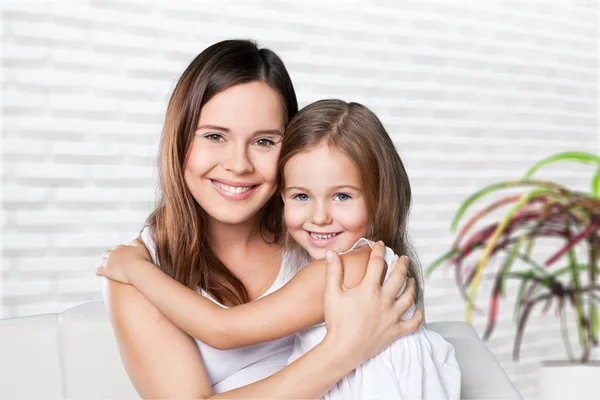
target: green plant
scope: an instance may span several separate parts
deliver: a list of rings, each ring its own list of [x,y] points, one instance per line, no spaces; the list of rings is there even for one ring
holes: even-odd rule
[[[496,183],[479,190],[464,201],[453,219],[451,228],[454,233],[468,210],[482,198],[492,193],[516,188],[523,189],[523,193],[506,195],[498,200],[490,202],[466,221],[456,235],[454,243],[449,251],[433,262],[426,270],[427,277],[442,264],[450,263],[453,267],[459,289],[466,303],[465,318],[471,323],[477,294],[484,271],[492,259],[500,258],[499,267],[492,271],[493,281],[489,302],[484,340],[489,338],[495,328],[501,296],[506,297],[505,289],[507,280],[519,280],[519,286],[514,313],[514,318],[517,328],[512,357],[518,359],[523,336],[528,319],[534,307],[544,303],[543,312],[547,312],[554,303],[561,320],[561,330],[567,353],[571,361],[587,362],[592,348],[598,344],[598,303],[600,299],[600,287],[597,283],[600,253],[600,156],[579,151],[555,154],[538,162],[519,180]],[[538,171],[549,164],[566,161],[590,164],[596,167],[589,192],[576,191],[550,181],[538,180],[533,178]],[[541,262],[536,261],[531,254],[537,242],[548,238],[559,239],[561,244],[552,255]],[[571,349],[566,313],[569,307],[573,307],[581,353],[578,358]],[[476,224],[491,213],[503,209],[508,209],[502,219],[483,227],[475,228]],[[517,259],[522,263],[521,268],[513,268]]]

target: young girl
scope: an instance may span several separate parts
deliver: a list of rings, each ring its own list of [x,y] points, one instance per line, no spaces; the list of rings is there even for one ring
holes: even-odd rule
[[[337,252],[359,252],[374,240],[381,239],[390,246],[385,253],[387,272],[380,278],[388,280],[399,255],[411,254],[406,233],[406,224],[411,198],[411,190],[406,172],[390,138],[377,117],[363,105],[335,100],[323,100],[305,107],[291,122],[284,135],[278,166],[278,175],[287,233],[285,244],[289,262],[299,268],[314,259],[326,258],[330,250]],[[249,345],[283,337],[294,332],[298,332],[289,362],[293,362],[320,343],[325,336],[326,329],[323,323],[323,307],[313,300],[324,286],[325,274],[318,275],[302,270],[281,289],[256,301],[228,309],[216,306],[195,293],[164,276],[154,265],[148,262],[126,262],[127,249],[121,249],[121,261],[112,266],[110,260],[96,272],[100,275],[134,285],[172,321],[191,336],[222,349]],[[453,349],[440,335],[421,327],[416,333],[396,340],[381,353],[365,362],[336,384],[324,397],[332,399],[416,399],[458,399],[460,395],[460,373]],[[404,256],[403,263],[420,299],[419,275],[415,256],[409,261]],[[344,280],[345,287],[355,286],[362,272]],[[401,319],[410,319],[415,311],[414,305]],[[215,321],[210,327],[194,321]],[[152,260],[154,250],[145,239]]]

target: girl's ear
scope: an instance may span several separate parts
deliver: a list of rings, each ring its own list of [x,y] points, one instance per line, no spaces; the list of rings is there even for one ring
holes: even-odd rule
[[[284,204],[285,204],[286,200],[284,193],[284,192],[282,189],[280,192],[280,195]]]

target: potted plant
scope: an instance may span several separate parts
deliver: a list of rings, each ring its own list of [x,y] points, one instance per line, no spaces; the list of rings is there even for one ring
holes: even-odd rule
[[[451,249],[432,263],[426,270],[427,277],[442,264],[450,264],[454,271],[457,284],[466,304],[466,320],[470,323],[476,306],[478,291],[484,273],[492,277],[492,288],[488,298],[487,321],[483,339],[489,338],[495,327],[501,299],[507,297],[506,288],[508,280],[518,281],[514,314],[516,332],[513,349],[513,358],[517,361],[528,319],[535,308],[541,305],[544,312],[554,307],[561,320],[561,330],[569,361],[543,362],[540,372],[539,388],[542,399],[587,398],[598,398],[596,386],[600,380],[600,364],[590,359],[592,349],[598,345],[600,286],[598,282],[600,251],[600,156],[583,152],[568,152],[554,155],[539,161],[528,170],[522,179],[496,183],[479,190],[464,201],[452,221],[451,228],[454,232],[469,210],[483,198],[493,193],[504,195],[488,202],[464,222],[458,231]],[[577,191],[551,181],[536,179],[536,173],[544,167],[558,162],[574,162],[590,164],[594,167],[589,191]],[[552,254],[533,256],[533,250],[541,243],[549,240],[556,245]],[[567,325],[570,320],[576,327],[580,352],[573,351]],[[492,218],[499,212],[504,213],[501,218]],[[493,221],[482,226],[481,222]]]

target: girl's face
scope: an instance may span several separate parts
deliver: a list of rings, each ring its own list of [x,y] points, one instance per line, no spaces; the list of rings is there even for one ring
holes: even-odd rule
[[[228,224],[238,224],[253,218],[274,193],[276,185],[276,164],[280,149],[280,143],[284,129],[284,109],[277,93],[265,83],[257,81],[231,87],[219,93],[206,103],[202,109],[194,139],[187,156],[184,168],[184,177],[191,194],[203,210],[214,220]]]
[[[350,248],[358,239],[367,235],[370,220],[367,204],[363,192],[360,173],[352,161],[344,154],[323,144],[317,148],[294,155],[286,164],[284,170],[285,187],[282,192],[285,205],[284,216],[287,229],[294,240],[309,253],[314,260],[324,258],[326,249],[331,249],[339,253]]]

